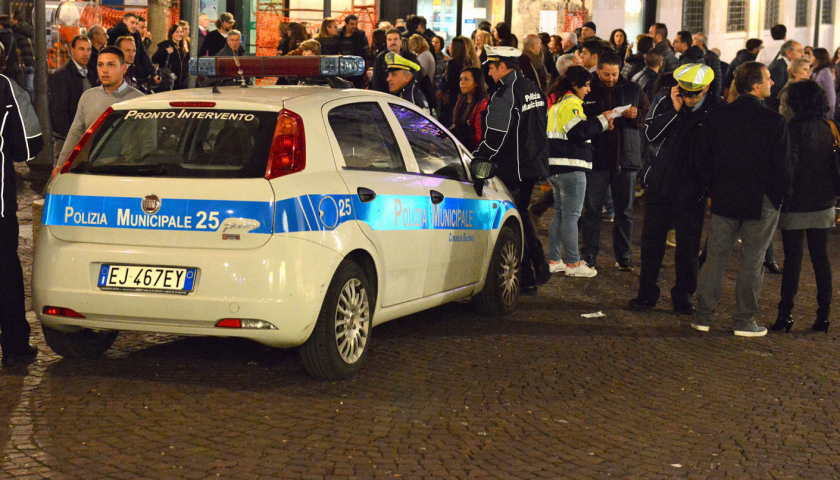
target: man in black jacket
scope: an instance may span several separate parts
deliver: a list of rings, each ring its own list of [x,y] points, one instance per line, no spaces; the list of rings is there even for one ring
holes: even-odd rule
[[[693,46],[699,48],[703,53],[703,63],[711,68],[714,74],[714,79],[709,89],[709,94],[717,97],[721,97],[723,92],[722,85],[722,78],[723,76],[722,65],[718,55],[707,47],[708,39],[704,33],[695,33],[692,38]]]
[[[5,67],[0,73],[16,81],[19,85],[24,86],[25,82],[23,77],[24,72],[19,69],[20,59],[17,52],[19,50],[12,27],[12,20],[10,15],[0,15],[0,41],[8,55],[4,57],[5,63]]]
[[[588,118],[622,106],[630,106],[614,122],[614,129],[596,137],[592,142],[594,148],[593,169],[587,172],[587,185],[584,203],[584,213],[581,219],[582,242],[581,255],[590,267],[594,268],[600,248],[600,238],[602,211],[607,195],[607,189],[611,190],[614,205],[615,221],[613,228],[613,246],[617,269],[624,271],[632,271],[631,250],[633,227],[633,204],[637,174],[641,166],[641,137],[639,132],[650,104],[637,84],[628,81],[619,76],[620,58],[612,51],[602,54],[597,68],[598,74],[591,82],[591,90],[584,100],[584,112]]]
[[[24,81],[24,87],[30,96],[30,100],[34,101],[34,68],[35,64],[34,53],[34,26],[30,23],[26,22],[25,18],[18,10],[14,16],[12,28],[17,46],[20,51],[21,59],[23,61],[25,68],[23,75]]]
[[[416,63],[417,57],[413,53],[402,50],[402,37],[397,29],[393,28],[388,30],[386,37],[386,50],[380,53],[373,62],[373,69],[371,78],[370,89],[386,93],[389,93],[388,78],[388,64],[386,58],[387,53],[394,53],[399,55],[409,61]]]
[[[736,58],[730,63],[724,75],[722,86],[724,93],[724,97],[726,97],[729,89],[734,78],[735,72],[740,65],[751,61],[755,61],[757,56],[762,48],[762,40],[754,38],[747,40],[745,47],[736,54]]]
[[[539,179],[548,175],[547,109],[545,97],[537,86],[516,69],[517,61],[522,52],[512,47],[499,47],[485,46],[490,74],[498,85],[482,115],[483,140],[473,154],[496,163],[498,167],[497,175],[509,189],[522,219],[524,239],[521,293],[535,295],[538,286],[548,282],[551,276],[545,254],[530,217],[527,213],[534,186]]]
[[[662,56],[656,53],[650,52],[644,55],[645,63],[645,68],[632,77],[631,81],[638,84],[648,99],[652,99],[654,95],[654,87],[662,66]]]
[[[2,354],[2,365],[9,366],[30,362],[36,358],[38,348],[29,344],[30,328],[26,316],[23,272],[18,255],[19,226],[17,216],[16,172],[12,163],[30,160],[41,150],[43,143],[37,118],[25,91],[7,77],[0,75],[0,116],[4,119],[0,127],[0,171],[2,175],[2,194],[0,198],[0,334],[0,350]],[[3,70],[6,56],[4,48],[0,43],[0,71]]]
[[[775,60],[768,67],[773,83],[770,96],[765,101],[766,106],[775,111],[779,111],[780,104],[779,95],[780,91],[787,83],[789,76],[788,71],[788,67],[792,61],[803,56],[804,52],[803,46],[798,42],[794,40],[788,40],[781,46],[781,55]]]
[[[345,25],[339,30],[337,35],[339,44],[340,54],[358,56],[364,59],[368,68],[373,60],[372,54],[368,40],[364,31],[358,29],[358,17],[352,14],[345,17]],[[365,79],[365,75],[347,78],[358,88],[364,87]]]
[[[108,39],[108,45],[115,45],[116,39],[123,36],[133,36],[135,39],[136,51],[135,64],[138,69],[138,74],[142,76],[150,75],[156,71],[144,46],[143,39],[138,31],[138,17],[132,13],[127,13],[123,16],[123,20],[107,31]]]
[[[709,113],[698,129],[700,137],[695,150],[701,181],[710,190],[712,218],[708,238],[708,255],[699,276],[697,294],[697,316],[691,327],[699,331],[708,331],[719,303],[722,279],[733,247],[740,237],[739,270],[735,291],[737,309],[733,316],[735,336],[764,336],[767,328],[758,326],[755,321],[763,278],[762,260],[777,225],[780,205],[790,194],[792,180],[788,129],[783,115],[765,108],[762,100],[770,96],[772,82],[769,70],[760,62],[747,62],[740,67],[735,78],[735,87],[740,95],[734,102]]]
[[[87,68],[91,52],[91,44],[87,37],[79,35],[72,39],[70,51],[71,59],[53,73],[49,79],[49,90],[50,98],[49,107],[54,143],[54,158],[56,163],[77,111],[80,98],[84,92],[98,83],[97,70]]]
[[[705,195],[691,164],[697,125],[708,112],[722,104],[721,99],[709,93],[714,74],[710,67],[702,64],[687,64],[678,68],[674,75],[679,85],[672,88],[669,96],[663,96],[653,105],[645,123],[645,136],[650,145],[650,164],[645,172],[644,217],[641,246],[641,264],[638,296],[629,303],[630,308],[639,311],[651,310],[659,299],[658,277],[664,256],[668,231],[672,228],[676,229],[677,241],[675,256],[676,282],[670,293],[674,311],[681,314],[695,313],[690,300],[697,287],[698,259],[705,207]]]

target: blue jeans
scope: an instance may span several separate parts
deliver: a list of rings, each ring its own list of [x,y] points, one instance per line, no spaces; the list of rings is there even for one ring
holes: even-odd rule
[[[581,223],[582,235],[582,245],[581,252],[584,257],[590,257],[596,259],[600,249],[600,241],[602,209],[606,201],[607,189],[611,190],[614,206],[615,217],[612,231],[613,239],[613,248],[616,261],[624,260],[629,262],[631,257],[631,244],[633,233],[633,202],[635,195],[636,176],[637,172],[633,170],[624,170],[616,172],[597,170],[586,171],[587,185],[585,199],[586,210],[583,215]]]
[[[31,102],[34,104],[34,67],[26,67],[24,75],[25,85],[25,89],[29,94]]]
[[[586,186],[586,175],[584,171],[574,171],[565,173],[553,175],[548,179],[552,187],[554,202],[554,214],[549,231],[549,260],[557,262],[561,260],[561,252],[565,247],[566,257],[566,263],[572,264],[578,262],[580,258],[578,247],[578,221],[582,210]]]

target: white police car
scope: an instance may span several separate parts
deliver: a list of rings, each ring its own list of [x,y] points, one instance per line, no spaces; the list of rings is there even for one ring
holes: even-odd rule
[[[505,188],[497,179],[475,180],[490,174],[487,162],[474,161],[451,134],[412,105],[393,96],[369,91],[311,86],[181,90],[136,99],[113,106],[90,128],[48,189],[33,271],[33,302],[49,347],[64,357],[91,358],[106,352],[121,330],[247,338],[274,347],[300,347],[303,367],[313,376],[328,379],[347,378],[365,362],[372,326],[451,301],[471,297],[478,311],[490,315],[506,315],[517,306],[522,239],[519,216]]]

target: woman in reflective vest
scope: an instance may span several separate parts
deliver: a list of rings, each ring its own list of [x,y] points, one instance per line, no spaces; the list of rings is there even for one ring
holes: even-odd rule
[[[555,206],[554,215],[549,232],[549,266],[552,273],[564,272],[569,277],[594,277],[598,271],[581,261],[578,249],[578,220],[581,214],[586,186],[585,171],[592,169],[592,148],[590,139],[613,127],[609,111],[588,120],[583,110],[583,98],[589,93],[591,74],[582,66],[573,66],[549,89],[549,96],[556,95],[562,99],[548,110],[547,134],[549,145],[549,181],[552,186]],[[561,254],[564,249],[566,255],[564,264]]]

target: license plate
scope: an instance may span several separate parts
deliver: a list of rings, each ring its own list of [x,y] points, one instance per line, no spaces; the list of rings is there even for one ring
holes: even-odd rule
[[[185,294],[193,291],[196,273],[195,268],[162,267],[125,265],[102,265],[100,272],[98,283],[99,288],[103,290],[126,290],[148,292]]]

